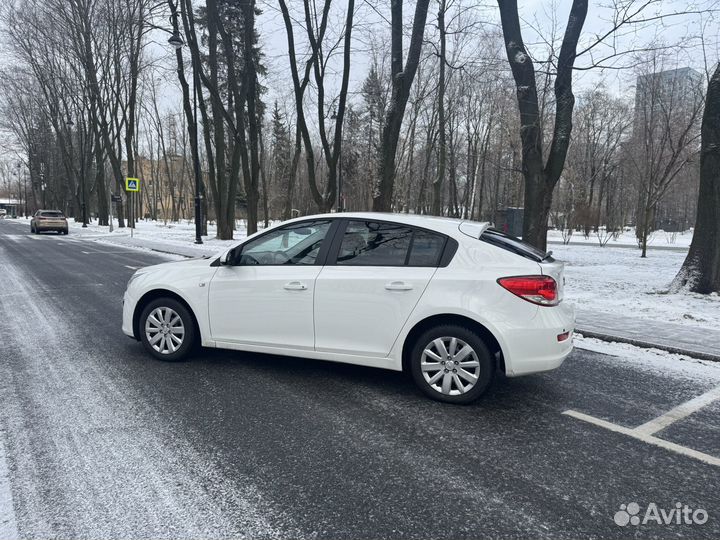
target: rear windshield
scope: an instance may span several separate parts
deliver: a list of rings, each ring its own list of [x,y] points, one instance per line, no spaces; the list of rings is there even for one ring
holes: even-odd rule
[[[48,211],[44,212],[41,212],[40,216],[44,217],[61,218],[63,218],[64,217],[62,212],[56,211]]]
[[[488,229],[481,234],[480,239],[485,242],[537,262],[549,259],[549,255],[529,244],[517,238],[504,233],[495,229]]]

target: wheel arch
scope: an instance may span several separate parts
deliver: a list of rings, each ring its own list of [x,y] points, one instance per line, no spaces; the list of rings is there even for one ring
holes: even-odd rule
[[[195,313],[191,306],[182,296],[175,292],[165,289],[154,289],[145,293],[137,302],[133,314],[132,326],[133,334],[136,340],[140,341],[140,316],[147,305],[154,300],[161,298],[170,298],[182,304],[187,309],[191,316],[198,339],[202,340],[200,327]]]
[[[455,324],[468,327],[476,333],[481,338],[496,360],[496,367],[504,373],[506,372],[505,361],[503,351],[499,342],[492,332],[486,326],[471,318],[463,315],[447,313],[429,316],[415,324],[408,333],[403,344],[402,355],[402,367],[404,372],[409,370],[410,354],[413,346],[422,333],[433,327],[444,324]]]

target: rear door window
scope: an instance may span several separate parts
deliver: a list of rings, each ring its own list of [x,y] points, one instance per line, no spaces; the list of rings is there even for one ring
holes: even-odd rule
[[[350,221],[345,230],[337,258],[337,265],[368,266],[405,266],[413,232],[412,228],[398,224],[368,221]]]
[[[353,220],[348,222],[340,243],[335,264],[343,266],[389,266],[436,267],[440,265],[447,239],[444,235],[397,223]]]

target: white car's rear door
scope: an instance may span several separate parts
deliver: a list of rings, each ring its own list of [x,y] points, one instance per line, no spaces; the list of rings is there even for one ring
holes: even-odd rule
[[[382,357],[387,356],[402,328],[422,296],[437,267],[447,239],[442,235],[396,223],[377,221],[351,220],[339,230],[327,264],[316,279],[314,312],[315,322],[316,350],[320,351]]]

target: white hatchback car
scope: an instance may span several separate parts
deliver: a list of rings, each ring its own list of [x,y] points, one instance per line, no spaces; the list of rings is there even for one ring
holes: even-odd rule
[[[426,216],[367,213],[344,213],[297,218],[253,235],[217,257],[167,263],[140,269],[130,278],[124,298],[123,332],[141,342],[152,355],[165,360],[181,360],[196,345],[311,358],[397,370],[408,370],[421,390],[431,398],[454,403],[469,403],[484,394],[498,369],[510,377],[557,369],[572,350],[574,309],[563,302],[563,264],[525,243],[476,222]]]

